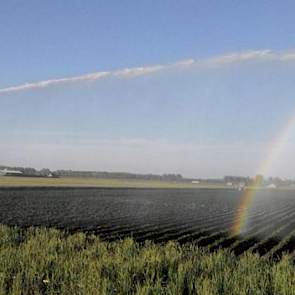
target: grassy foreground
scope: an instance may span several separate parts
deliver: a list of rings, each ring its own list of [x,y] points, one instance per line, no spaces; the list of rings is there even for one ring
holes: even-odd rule
[[[238,258],[227,252],[221,251],[211,254],[192,245],[180,246],[172,242],[161,245],[156,245],[150,242],[140,245],[129,239],[122,241],[108,243],[100,241],[99,238],[81,233],[67,235],[61,231],[50,229],[35,229],[23,230],[0,225],[0,294],[279,294],[295,294],[295,269],[290,260],[285,256],[280,263],[274,263],[250,254]]]
[[[112,179],[84,178],[72,178],[68,177],[54,178],[26,177],[18,177],[2,176],[0,179],[0,188],[4,186],[13,187],[25,186],[32,187],[75,187],[102,187],[125,188],[191,188],[226,188],[226,186],[219,184],[193,184],[189,182],[182,182],[164,181],[150,180],[128,179]]]

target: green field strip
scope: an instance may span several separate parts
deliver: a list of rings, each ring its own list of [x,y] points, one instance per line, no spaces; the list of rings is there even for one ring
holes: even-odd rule
[[[228,186],[220,184],[193,184],[190,182],[155,180],[124,179],[110,178],[89,178],[69,177],[51,178],[29,177],[17,177],[5,176],[0,178],[0,188],[16,188],[20,187],[47,188],[130,188],[173,189],[224,189],[231,190]]]

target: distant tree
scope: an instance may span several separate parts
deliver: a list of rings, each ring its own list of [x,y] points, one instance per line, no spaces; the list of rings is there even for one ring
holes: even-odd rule
[[[51,171],[47,168],[44,168],[39,171],[40,176],[44,176],[45,177],[51,175]]]
[[[262,175],[256,175],[254,179],[254,184],[257,186],[261,186],[264,182],[264,176]]]
[[[27,167],[22,169],[24,171],[22,171],[24,175],[34,176],[38,175],[37,170],[33,168]]]

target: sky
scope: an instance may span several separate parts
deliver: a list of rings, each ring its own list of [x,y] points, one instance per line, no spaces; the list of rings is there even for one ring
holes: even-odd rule
[[[38,168],[110,171],[124,171],[142,173],[179,173],[191,177],[221,177],[225,175],[240,175],[245,176],[263,173],[267,176],[295,177],[293,150],[295,146],[295,96],[295,24],[293,14],[295,7],[294,1],[90,1],[12,1],[0,3],[0,164],[14,166],[29,166]]]

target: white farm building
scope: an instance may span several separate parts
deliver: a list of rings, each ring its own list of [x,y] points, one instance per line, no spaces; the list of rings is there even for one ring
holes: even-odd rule
[[[3,169],[5,170],[0,170],[0,176],[14,176],[12,175],[18,176],[24,174],[20,171],[14,170]]]

